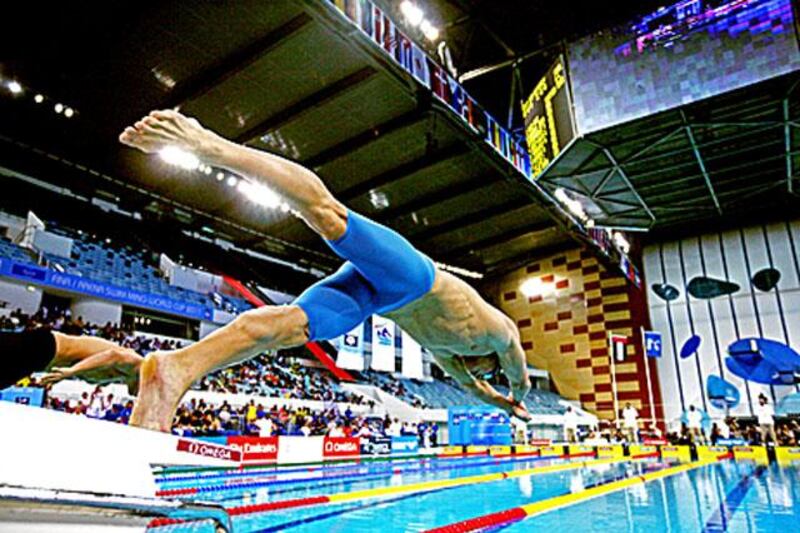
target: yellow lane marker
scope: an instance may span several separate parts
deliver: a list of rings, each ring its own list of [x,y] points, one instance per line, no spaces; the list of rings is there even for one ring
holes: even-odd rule
[[[327,497],[331,503],[336,503],[373,498],[412,492],[422,492],[458,486],[496,481],[513,478],[572,470],[604,464],[630,462],[630,459],[602,459],[598,460],[565,463],[499,473],[462,477],[444,480],[438,480],[395,486],[332,494]]]
[[[716,463],[716,458],[688,464],[681,465],[601,485],[574,493],[560,496],[522,506],[521,507],[529,517],[559,509],[625,489],[631,486],[667,477]]]

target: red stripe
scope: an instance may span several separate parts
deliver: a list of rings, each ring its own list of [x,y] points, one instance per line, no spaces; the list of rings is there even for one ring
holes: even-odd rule
[[[659,452],[650,452],[652,453],[641,454],[632,456],[632,459],[654,458],[660,457],[659,456]]]
[[[562,456],[562,458],[571,458],[590,457],[594,457],[596,452],[592,451],[590,452],[584,452]]]
[[[156,491],[156,496],[159,497],[175,496],[180,495],[196,494],[198,491],[198,489],[194,487],[189,488],[171,489],[164,490],[160,490]]]
[[[354,382],[355,380],[348,372],[336,366],[335,361],[315,342],[308,342],[306,347],[320,362],[340,380]],[[242,295],[242,297],[256,307],[262,307],[266,306],[265,302],[257,296],[239,281],[231,277],[223,275],[224,281]]]
[[[266,512],[322,504],[331,502],[328,496],[313,497],[273,502],[260,504],[248,505],[230,508],[227,511],[230,516]]]
[[[463,533],[500,525],[521,520],[528,516],[522,508],[518,507],[512,509],[475,518],[428,530],[424,533]]]
[[[155,518],[150,521],[146,526],[148,529],[184,523],[187,521],[181,519],[167,518],[163,517],[161,518]]]

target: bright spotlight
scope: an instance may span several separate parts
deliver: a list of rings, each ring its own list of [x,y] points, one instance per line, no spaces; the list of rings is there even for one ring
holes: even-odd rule
[[[74,115],[74,111],[72,108],[68,107],[64,109],[64,115],[66,118],[70,118]]]
[[[281,198],[273,191],[265,186],[244,181],[240,181],[237,189],[251,201],[262,206],[269,208],[279,208],[281,204]]]
[[[229,176],[227,179],[227,185],[232,187],[237,185],[238,180],[237,178],[233,176]]]
[[[553,293],[555,285],[551,283],[544,283],[539,277],[534,277],[528,279],[520,285],[520,290],[523,294],[525,296],[529,298],[537,296],[546,296]]]
[[[204,170],[204,173],[207,175],[211,175],[212,173],[212,169],[210,166],[206,166]]]
[[[17,81],[13,80],[9,81],[8,81],[6,85],[9,91],[13,94],[19,94],[23,92],[23,88],[22,87]]]
[[[219,181],[223,181],[225,177],[224,173],[222,172],[218,172],[216,175],[216,180]]]
[[[44,99],[44,96],[40,94],[38,94],[34,96],[34,101],[38,104],[43,103]]]
[[[58,114],[62,113],[63,109],[64,111],[64,107],[61,103],[57,103],[54,107],[55,112]]]
[[[424,13],[419,7],[409,0],[404,0],[400,5],[400,9],[407,21],[412,26],[418,26],[423,21]]]
[[[159,153],[160,158],[168,163],[179,167],[186,170],[194,170],[198,168],[200,164],[199,160],[195,155],[180,148],[172,146],[169,146],[162,149]]]
[[[434,42],[439,38],[440,33],[438,29],[434,26],[427,20],[423,20],[420,26],[421,31],[424,35],[429,41]]]

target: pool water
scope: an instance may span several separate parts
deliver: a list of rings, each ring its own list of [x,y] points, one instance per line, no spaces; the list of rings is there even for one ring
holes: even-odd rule
[[[597,531],[683,532],[800,531],[800,469],[726,461],[645,483],[522,520],[492,527],[490,531]],[[669,467],[655,460],[588,465],[576,460],[572,468],[558,472],[530,474],[495,481],[435,489],[424,492],[390,494],[383,497],[234,515],[235,532],[252,532],[410,532],[423,531],[506,510]],[[253,505],[491,473],[512,472],[566,462],[562,460],[475,458],[344,465],[313,469],[295,468],[193,475],[169,475],[158,482],[162,489],[206,488],[211,490],[181,497],[197,501],[214,501],[232,510],[245,505]]]

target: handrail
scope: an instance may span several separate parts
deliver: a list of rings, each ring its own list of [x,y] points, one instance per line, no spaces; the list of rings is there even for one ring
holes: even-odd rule
[[[26,507],[32,510],[43,511],[49,510],[66,514],[101,517],[110,520],[131,520],[161,518],[184,521],[213,520],[217,533],[229,533],[233,531],[231,518],[222,506],[209,503],[188,502],[102,493],[46,489],[0,484],[0,522],[4,515],[3,508],[8,504],[14,505],[14,514],[20,514]],[[37,513],[37,519],[43,516]]]

